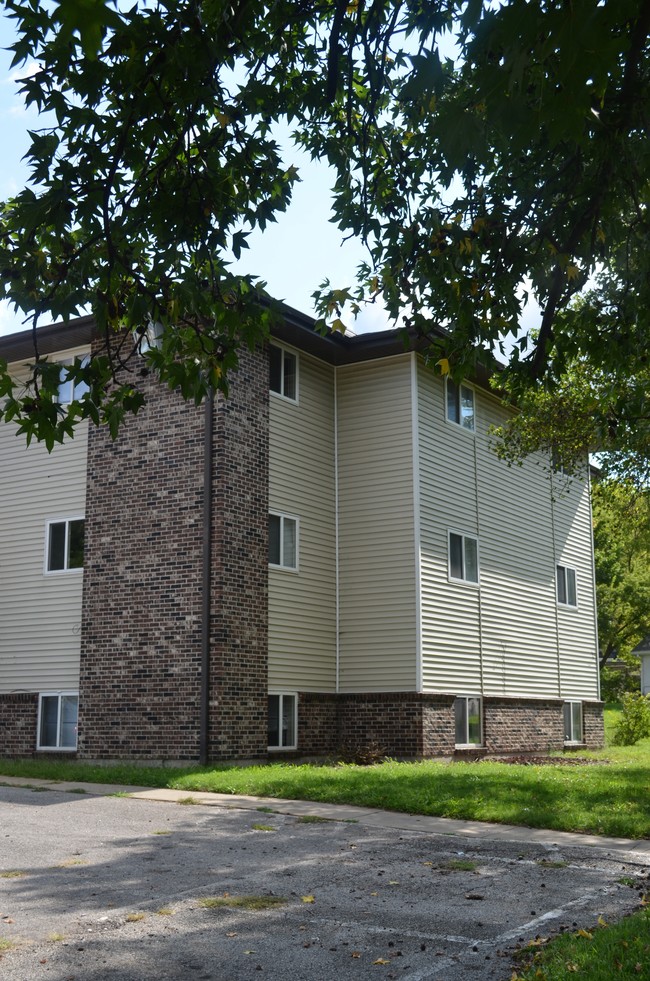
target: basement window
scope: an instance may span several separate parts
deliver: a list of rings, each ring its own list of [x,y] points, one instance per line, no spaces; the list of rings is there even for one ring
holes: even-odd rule
[[[78,693],[68,692],[39,694],[38,729],[37,750],[47,750],[75,751],[77,747]]]
[[[563,706],[564,724],[564,743],[577,743],[582,744],[584,740],[583,733],[583,722],[582,703],[578,701],[566,701]]]
[[[291,750],[297,748],[297,698],[295,694],[280,693],[268,695],[268,750]]]
[[[482,731],[481,698],[476,696],[458,696],[454,701],[455,721],[455,741],[456,747],[473,747],[482,745]]]

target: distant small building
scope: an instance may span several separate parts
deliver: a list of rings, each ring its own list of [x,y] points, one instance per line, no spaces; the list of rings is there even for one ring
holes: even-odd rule
[[[631,652],[640,657],[641,665],[641,690],[644,695],[650,694],[650,635],[645,637],[643,641]]]

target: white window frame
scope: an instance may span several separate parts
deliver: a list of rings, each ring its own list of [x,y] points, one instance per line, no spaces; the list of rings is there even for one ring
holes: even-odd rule
[[[72,690],[66,690],[62,691],[47,691],[39,693],[37,725],[36,740],[36,747],[39,752],[76,752],[78,747],[78,721],[79,695],[78,691]],[[61,746],[61,702],[63,697],[75,697],[77,701],[77,736],[74,746]],[[58,701],[57,714],[57,745],[53,746],[45,745],[41,745],[41,734],[42,702],[45,697],[57,697]]]
[[[280,391],[272,388],[269,381],[269,388],[272,395],[292,404],[298,404],[299,398],[299,358],[296,352],[276,342],[270,342],[269,347],[279,350],[282,354],[281,361]],[[288,396],[285,392],[285,355],[288,355],[294,359],[295,369],[295,397]]]
[[[476,694],[472,695],[465,694],[456,696],[453,704],[454,708],[454,726],[455,748],[460,749],[475,749],[483,746],[483,706],[482,697]],[[478,742],[469,742],[469,717],[468,704],[470,699],[476,699],[479,704],[479,724],[480,730]],[[466,741],[462,742],[456,742],[456,705],[461,702],[465,702],[465,733]]]
[[[279,700],[278,706],[279,732],[280,743],[282,740],[282,729],[283,703],[285,698],[293,698],[293,729],[294,739],[292,744],[280,745],[275,746],[271,745],[267,747],[269,752],[280,752],[296,750],[298,743],[298,693],[294,691],[284,691],[272,690],[268,692],[268,698],[277,697]]]
[[[582,745],[584,742],[584,714],[582,701],[576,699],[572,700],[569,699],[564,702],[563,711],[564,745]],[[575,738],[574,713],[574,706],[579,706],[580,710],[580,727],[579,738]],[[568,717],[569,725],[567,726],[567,709],[568,711]],[[569,736],[567,739],[567,728],[569,729]]]
[[[476,392],[475,387],[464,382],[457,384],[447,376],[445,382],[444,398],[445,402],[445,420],[467,434],[475,434],[476,430]],[[471,394],[472,406],[471,426],[465,425],[463,421],[461,404],[462,390],[464,389]],[[449,415],[449,385],[453,385],[456,390],[455,404],[458,417],[456,420]]]
[[[448,546],[447,550],[448,560],[448,577],[450,582],[461,583],[475,587],[480,586],[480,549],[478,536],[470,535],[449,528],[448,533]],[[458,577],[452,574],[451,559],[451,535],[458,537],[462,540],[462,553],[463,577]],[[476,580],[466,578],[466,540],[474,541],[476,545],[476,554],[477,576]]]
[[[69,405],[74,401],[79,400],[89,389],[86,383],[82,381],[73,382],[73,380],[63,378],[64,373],[66,368],[72,365],[78,360],[83,368],[89,363],[90,355],[84,355],[70,358],[57,362],[60,368],[60,377],[56,400],[60,406],[65,407]]]
[[[556,563],[556,600],[558,605],[566,609],[578,609],[578,578],[576,568],[559,563]],[[567,573],[571,573],[573,578],[573,589],[575,596],[575,603],[569,602],[569,594]],[[560,599],[560,581],[563,581],[564,594],[566,598],[564,601]]]
[[[85,538],[85,516],[82,514],[75,514],[75,515],[51,518],[46,521],[45,536],[44,561],[44,575],[49,576],[78,574],[83,572],[83,564],[78,567],[68,567],[69,555],[69,546],[70,524],[76,521],[84,521],[84,540]],[[49,569],[50,553],[50,527],[57,524],[65,524],[65,566],[61,569]]]
[[[299,573],[299,554],[300,532],[300,521],[298,516],[274,510],[269,510],[269,517],[276,517],[280,519],[280,563],[274,563],[269,560],[269,568],[295,573]],[[295,565],[288,565],[284,563],[284,524],[286,520],[295,522]]]

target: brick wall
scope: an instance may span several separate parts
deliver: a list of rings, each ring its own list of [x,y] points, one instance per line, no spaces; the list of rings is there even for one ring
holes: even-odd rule
[[[455,754],[454,695],[420,695],[416,693],[321,694],[301,693],[299,700],[299,755],[310,755],[343,753],[350,757],[373,745],[380,748],[386,755],[398,757],[424,757],[449,756]],[[563,699],[542,700],[510,699],[487,696],[483,701],[484,747],[455,755],[498,754],[557,751],[564,747]],[[596,749],[603,744],[602,703],[584,702],[585,742]]]
[[[454,747],[453,696],[406,693],[319,694],[315,693],[301,693],[299,700],[299,752],[304,755],[339,754],[352,758],[369,750],[377,750],[383,754],[400,758],[445,755],[452,753]]]
[[[543,752],[562,750],[564,742],[563,701],[558,699],[544,700],[507,699],[495,697],[486,697],[483,702],[484,720],[484,745],[487,753],[532,752]]]
[[[115,442],[103,428],[90,430],[88,457],[85,564],[80,675],[79,757],[114,759],[197,760],[199,752],[202,584],[202,526],[204,407],[191,405],[149,376],[141,380],[148,403],[136,416],[127,419]],[[232,382],[230,399],[214,401],[214,441],[210,725],[209,751],[212,758],[252,756],[266,751],[267,598],[268,364],[265,352],[242,355],[242,367]]]
[[[212,675],[209,746],[211,759],[246,758],[267,754],[268,633],[268,519],[269,381],[267,352],[241,351],[239,372],[231,380],[228,399],[218,397],[215,412],[214,505],[211,639]]]
[[[37,717],[38,713],[38,695],[33,693],[0,694],[0,756],[6,757],[35,755],[36,749]]]
[[[604,741],[604,730],[603,703],[595,701],[585,701],[583,704],[583,724],[585,743],[591,749],[595,749],[602,748]]]

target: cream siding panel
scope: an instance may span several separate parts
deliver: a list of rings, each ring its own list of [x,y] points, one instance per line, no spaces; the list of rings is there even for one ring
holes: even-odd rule
[[[595,697],[593,584],[588,570],[591,566],[591,535],[587,491],[583,484],[574,481],[574,494],[555,500],[550,477],[540,458],[530,458],[520,467],[508,468],[493,452],[488,428],[503,421],[505,411],[495,398],[481,390],[475,389],[476,432],[473,437],[445,421],[444,384],[421,364],[419,371],[423,641],[423,676],[424,690],[529,697]],[[449,582],[447,569],[447,529],[479,536],[480,588]],[[563,610],[556,605],[555,578],[556,554],[564,556],[566,564],[578,566],[579,589],[584,592],[584,611]],[[566,543],[558,553],[553,534]]]
[[[475,585],[450,581],[448,571],[448,531],[473,536],[478,535],[474,466],[475,438],[457,425],[445,420],[444,383],[423,365],[418,366],[418,394],[421,524],[422,653],[424,690],[454,693],[481,693],[480,629],[480,590]],[[482,542],[479,542],[479,558],[481,573],[483,566]]]
[[[340,690],[345,692],[416,690],[417,681],[417,653],[415,532],[413,482],[413,447],[410,356],[401,357],[338,368],[338,439],[340,619]]]
[[[80,425],[74,438],[56,446],[50,455],[40,443],[26,446],[24,437],[16,435],[16,426],[3,423],[0,428],[0,693],[74,689],[78,688],[82,586],[83,573],[76,571],[44,575],[46,523],[47,519],[83,516],[85,511],[87,424]],[[57,360],[85,354],[85,350],[75,349],[57,354]],[[23,366],[15,365],[14,378],[27,377]]]
[[[269,689],[290,690],[334,691],[336,686],[336,572],[334,394],[334,369],[302,353],[298,353],[299,375],[298,404],[270,394],[269,509],[297,516],[299,520],[299,572],[269,569]]]
[[[592,541],[591,511],[588,484],[578,480],[568,480],[557,477],[555,483],[554,523],[557,563],[576,569],[577,608],[558,606],[558,633],[560,656],[561,696],[567,698],[598,698],[598,670],[595,601],[593,583],[592,551],[583,547],[585,540]]]
[[[531,457],[520,466],[509,467],[495,456],[488,430],[504,420],[505,410],[494,399],[480,392],[479,399],[481,424],[477,440],[477,479],[484,578],[481,591],[483,636],[482,647],[484,690],[486,694],[534,697],[557,697],[559,691],[550,476],[539,458]]]

